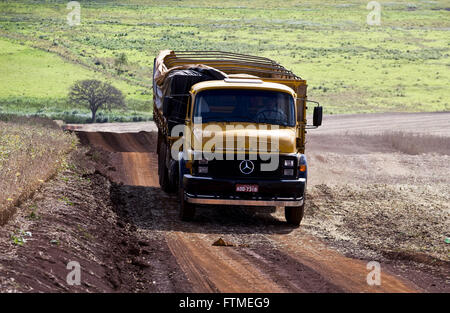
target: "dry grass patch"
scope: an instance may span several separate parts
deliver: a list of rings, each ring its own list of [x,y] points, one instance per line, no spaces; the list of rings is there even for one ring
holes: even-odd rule
[[[359,138],[363,138],[374,143],[379,143],[402,153],[412,155],[416,155],[426,153],[435,153],[445,155],[450,155],[450,137],[438,136],[425,134],[404,132],[402,131],[386,131],[380,134],[370,135],[361,134],[357,135],[351,135]]]
[[[424,134],[419,134],[407,133],[398,131],[396,132],[385,132],[379,135],[383,141],[390,145],[395,149],[406,154],[417,155],[415,154],[430,153],[436,153],[446,155],[450,155],[450,138],[446,137],[436,136]]]
[[[48,119],[40,118],[36,118],[16,117],[4,115],[0,117],[0,225],[4,223],[14,213],[16,204],[31,194],[46,180],[56,173],[58,169],[65,165],[65,157],[68,152],[74,148],[77,142],[76,136],[62,132],[54,122]]]

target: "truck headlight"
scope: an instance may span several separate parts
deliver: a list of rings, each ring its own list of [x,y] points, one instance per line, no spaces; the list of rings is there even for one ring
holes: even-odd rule
[[[286,160],[284,160],[284,167],[294,167],[294,160],[288,159]]]
[[[283,175],[286,176],[293,176],[294,174],[294,169],[284,169],[283,171]]]

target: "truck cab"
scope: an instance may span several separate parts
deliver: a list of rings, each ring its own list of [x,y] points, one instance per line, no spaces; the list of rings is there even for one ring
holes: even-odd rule
[[[160,185],[167,191],[178,191],[180,203],[180,215],[183,220],[190,220],[194,217],[196,205],[208,205],[212,207],[220,205],[284,207],[287,223],[298,226],[303,218],[307,177],[307,164],[304,152],[304,139],[306,124],[306,82],[301,79],[284,81],[282,77],[259,77],[251,73],[240,74],[226,73],[224,79],[212,79],[192,84],[188,93],[176,94],[172,93],[161,102],[177,112],[177,118],[170,118],[169,109],[156,110],[160,113],[155,120],[159,128],[158,145]],[[315,109],[315,126],[320,125],[321,109]],[[174,128],[173,122],[180,122]],[[296,91],[301,91],[300,97]]]

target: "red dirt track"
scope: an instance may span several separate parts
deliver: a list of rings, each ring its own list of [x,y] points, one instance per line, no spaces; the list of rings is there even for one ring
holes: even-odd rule
[[[353,259],[340,254],[300,228],[293,228],[285,224],[283,219],[266,212],[262,213],[243,208],[212,207],[199,209],[195,220],[189,224],[178,219],[177,196],[165,194],[158,187],[156,145],[154,133],[139,132],[133,133],[93,132],[84,132],[79,129],[76,131],[82,143],[100,146],[111,153],[116,173],[114,180],[121,183],[133,197],[138,198],[132,218],[139,232],[150,237],[154,231],[162,232],[170,250],[192,287],[192,292],[419,292],[423,290],[410,281],[399,276],[382,266],[382,282],[380,286],[369,286],[365,280],[369,271],[366,267],[368,260]],[[234,243],[234,247],[211,246],[220,237]],[[137,191],[134,186],[142,186],[147,188]],[[151,201],[143,199],[151,195]]]

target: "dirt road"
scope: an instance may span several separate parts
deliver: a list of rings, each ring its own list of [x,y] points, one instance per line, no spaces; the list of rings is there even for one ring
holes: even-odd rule
[[[341,188],[345,182],[354,180],[367,183],[382,176],[384,181],[397,184],[400,176],[407,180],[415,165],[402,162],[408,157],[391,148],[380,149],[379,140],[358,135],[343,148],[339,132],[348,130],[349,124],[356,135],[362,132],[377,133],[395,123],[398,130],[413,131],[417,129],[417,121],[422,121],[421,129],[429,127],[429,132],[450,135],[450,113],[413,115],[404,114],[379,115],[382,120],[373,116],[350,116],[325,118],[325,126],[316,133],[310,130],[308,153],[312,185],[310,206],[302,228],[291,228],[284,223],[282,211],[263,212],[250,209],[230,207],[200,208],[194,222],[186,223],[178,220],[178,208],[176,196],[166,194],[158,188],[156,148],[154,133],[142,132],[154,128],[151,124],[143,123],[129,132],[123,132],[120,125],[102,125],[99,132],[91,125],[86,128],[71,126],[77,132],[82,142],[100,146],[112,154],[111,160],[116,171],[114,180],[122,183],[120,193],[124,198],[133,200],[123,202],[123,210],[136,226],[140,234],[145,237],[161,235],[190,284],[193,292],[412,292],[438,289],[447,288],[448,263],[444,263],[444,272],[436,273],[439,277],[422,274],[414,277],[414,271],[400,271],[394,262],[383,263],[386,259],[375,253],[345,253],[356,244],[351,236],[345,233],[347,226],[332,221],[340,215],[324,218],[316,207],[326,207],[336,188]],[[383,283],[379,286],[368,286],[366,279],[368,273],[367,264],[370,260],[381,261]],[[389,160],[390,171],[370,177],[370,164],[381,164]],[[233,244],[230,248],[211,245],[219,237]],[[445,154],[432,160],[432,166],[442,165],[449,159]],[[323,241],[332,234],[338,245],[333,248]],[[342,155],[349,165],[335,166]],[[417,174],[421,179],[438,178],[432,173],[427,173],[425,178]],[[448,226],[447,220],[443,219],[442,228]],[[331,188],[327,194],[323,186]],[[355,175],[355,168],[361,172]],[[344,240],[346,245],[339,245]],[[445,214],[448,206],[443,208]]]
[[[438,113],[387,113],[365,114],[337,115],[332,115],[324,116],[323,123],[324,126],[314,131],[318,134],[334,134],[342,132],[351,133],[377,133],[385,131],[401,131],[445,136],[450,137],[450,112],[440,112]]]

